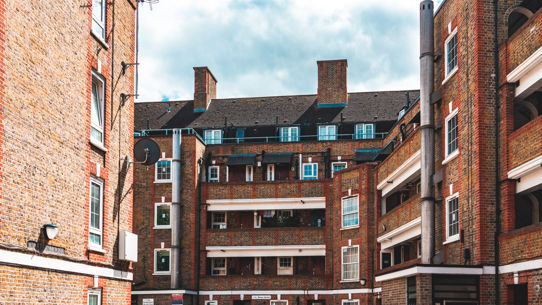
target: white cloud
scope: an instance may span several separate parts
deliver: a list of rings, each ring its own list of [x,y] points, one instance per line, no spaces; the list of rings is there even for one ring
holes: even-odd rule
[[[409,0],[233,0],[206,0],[192,1],[162,0],[151,9],[146,3],[140,11],[140,66],[139,101],[160,100],[164,95],[172,98],[191,99],[193,95],[193,66],[208,66],[218,80],[218,97],[277,95],[316,93],[316,60],[327,59],[347,58],[349,62],[349,91],[416,88],[418,84],[418,13],[419,1]]]

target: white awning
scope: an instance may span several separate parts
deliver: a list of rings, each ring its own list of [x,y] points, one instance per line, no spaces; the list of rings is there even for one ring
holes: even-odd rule
[[[326,209],[326,202],[325,197],[301,197],[299,198],[267,198],[245,199],[215,199],[207,200],[207,211],[244,211],[267,210],[286,210],[309,209]]]
[[[421,217],[419,217],[398,228],[377,238],[377,242],[381,244],[381,250],[388,249],[408,240],[421,236]]]
[[[283,245],[279,246],[206,246],[207,253],[207,257],[269,257],[292,256],[325,256],[325,245]]]

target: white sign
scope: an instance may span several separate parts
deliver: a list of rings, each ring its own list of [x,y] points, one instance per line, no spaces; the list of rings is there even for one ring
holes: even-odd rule
[[[142,301],[142,305],[154,305],[154,299],[143,299]]]
[[[270,300],[271,298],[271,296],[269,295],[254,295],[253,294],[252,299],[256,300],[260,299],[258,300]]]

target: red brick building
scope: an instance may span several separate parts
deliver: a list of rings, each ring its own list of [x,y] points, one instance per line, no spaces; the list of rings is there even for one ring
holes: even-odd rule
[[[131,166],[133,143],[133,100],[122,100],[121,94],[134,94],[134,70],[128,67],[124,72],[122,62],[131,63],[135,62],[136,0],[98,1],[55,1],[54,5],[41,1],[0,0],[0,304],[129,304],[131,296],[132,265],[128,250],[138,245],[123,242],[132,237],[133,176]]]
[[[135,267],[134,293],[139,303],[165,304],[182,295],[185,303],[286,305],[305,304],[542,304],[541,286],[542,154],[542,18],[541,1],[486,1],[446,0],[434,9],[432,1],[421,1],[421,10],[431,10],[434,49],[422,56],[431,56],[432,86],[419,91],[350,93],[346,92],[346,61],[318,61],[318,95],[227,99],[216,99],[216,79],[206,67],[195,68],[195,100],[136,104],[136,137],[151,137],[160,144],[163,162],[153,167],[136,166],[136,230],[142,240],[138,255],[145,259]],[[167,179],[171,155],[171,129],[182,128],[181,163],[182,205],[181,256],[176,258],[181,262],[180,286],[171,288],[169,212],[172,182]],[[429,129],[435,136],[429,144],[435,152],[428,154],[424,134]],[[427,181],[434,196],[421,196]],[[430,159],[435,171],[428,175],[423,173]],[[429,124],[422,120],[429,110],[434,114]],[[432,201],[430,214],[422,203]]]
[[[134,295],[138,297],[138,303],[168,304],[176,297],[183,297],[185,303],[194,304],[306,304],[367,304],[373,300],[374,209],[375,165],[373,159],[385,157],[389,148],[382,150],[387,132],[395,126],[398,113],[416,102],[418,91],[347,93],[346,82],[347,60],[318,61],[318,95],[216,99],[216,79],[206,67],[195,67],[195,100],[141,103],[136,104],[136,139],[150,137],[160,145],[162,159],[153,167],[135,166],[135,231],[140,236],[139,263],[135,266]],[[181,258],[170,257],[172,243],[170,214],[172,190],[172,128],[181,128]],[[180,287],[171,287],[172,262],[175,258],[180,260]],[[369,153],[371,163],[360,164],[365,159]]]

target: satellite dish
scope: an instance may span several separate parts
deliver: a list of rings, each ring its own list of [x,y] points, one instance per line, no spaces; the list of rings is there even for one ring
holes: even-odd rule
[[[136,161],[135,163],[146,165],[152,165],[158,161],[160,157],[160,149],[157,143],[150,139],[142,139],[135,144],[134,149],[134,157]]]

